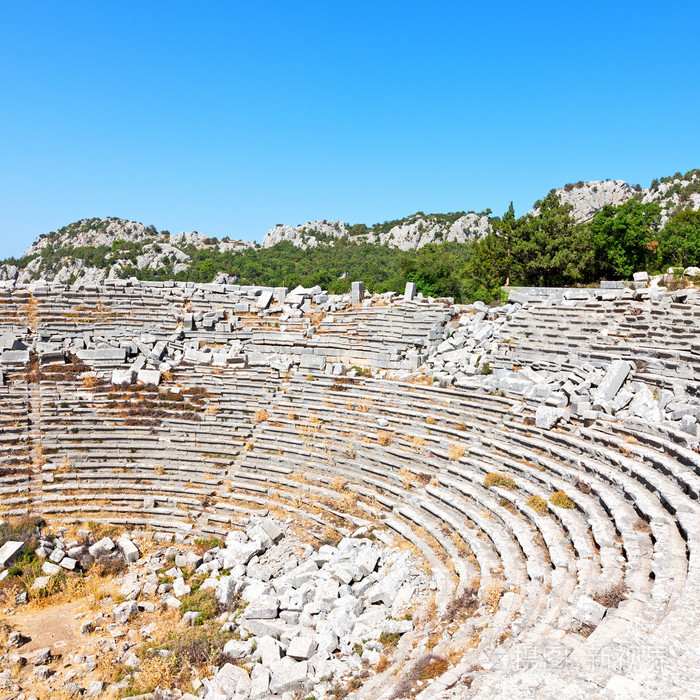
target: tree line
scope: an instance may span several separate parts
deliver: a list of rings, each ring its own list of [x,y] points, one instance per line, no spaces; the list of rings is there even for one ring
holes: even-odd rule
[[[81,258],[86,266],[108,268],[118,259],[124,266],[119,276],[143,279],[210,282],[221,272],[237,277],[240,284],[295,287],[319,285],[332,293],[346,293],[353,280],[362,280],[371,292],[401,291],[407,282],[415,282],[424,296],[453,297],[457,302],[490,301],[500,298],[503,286],[558,286],[587,285],[603,279],[629,279],[634,271],[660,272],[670,267],[700,266],[700,212],[688,207],[675,212],[663,225],[659,204],[631,200],[618,206],[606,205],[588,222],[575,222],[571,205],[562,202],[553,191],[528,214],[516,218],[512,204],[502,217],[491,217],[492,231],[479,241],[464,243],[449,242],[430,244],[416,250],[403,251],[383,245],[359,242],[354,235],[302,249],[285,240],[272,247],[221,252],[216,248],[184,248],[192,260],[186,269],[175,272],[175,258],[169,258],[158,270],[136,268],[136,258],[154,238],[135,243],[119,241],[110,246],[55,249],[49,244],[41,251],[42,270],[52,270],[67,257]],[[36,255],[17,261],[22,268]]]

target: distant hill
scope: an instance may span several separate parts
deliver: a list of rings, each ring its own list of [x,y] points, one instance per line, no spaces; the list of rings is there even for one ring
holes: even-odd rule
[[[174,235],[141,223],[113,217],[84,219],[39,237],[19,260],[7,260],[0,267],[0,280],[15,280],[19,285],[40,279],[70,284],[78,280],[84,283],[94,283],[104,279],[140,274],[150,274],[165,279],[185,274],[198,257],[199,268],[204,252],[212,260],[211,269],[216,270],[216,255],[271,248],[284,241],[305,250],[347,241],[359,244],[383,245],[403,251],[418,250],[429,244],[450,243],[464,244],[484,238],[492,229],[491,210],[480,212],[453,212],[442,214],[427,214],[420,212],[404,218],[371,225],[351,224],[341,221],[310,221],[298,226],[276,225],[265,234],[261,244],[243,241],[208,237],[198,232],[185,232]],[[655,180],[646,188],[619,180],[611,180],[571,183],[551,191],[574,208],[572,214],[576,221],[588,222],[606,205],[618,206],[629,200],[660,204],[662,225],[676,212],[685,208],[700,209],[700,169]],[[535,202],[532,213],[537,213],[539,202]]]

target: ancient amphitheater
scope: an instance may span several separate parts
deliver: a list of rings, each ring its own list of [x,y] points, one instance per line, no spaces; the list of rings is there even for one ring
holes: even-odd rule
[[[672,292],[660,285],[607,283],[593,290],[511,290],[509,303],[491,308],[421,298],[410,285],[404,295],[369,296],[357,282],[351,295],[335,298],[318,289],[266,289],[231,285],[109,280],[101,287],[32,286],[0,289],[1,403],[0,517],[37,514],[52,523],[103,522],[181,542],[192,536],[230,538],[240,523],[274,522],[323,551],[329,543],[363,538],[386,559],[386,550],[405,551],[423,578],[408,586],[374,570],[377,558],[358,576],[338,568],[332,601],[366,594],[362,576],[377,594],[352,608],[358,620],[377,602],[389,610],[399,594],[407,605],[414,593],[422,608],[396,622],[401,638],[387,664],[378,669],[369,635],[349,642],[370,673],[350,691],[357,698],[400,698],[413,665],[428,653],[448,663],[408,693],[421,698],[700,698],[700,460],[698,434],[700,374],[700,297],[693,286]],[[295,608],[284,606],[282,595],[263,619],[286,645],[287,678],[304,666],[297,685],[276,685],[288,697],[322,696],[312,679],[319,640],[293,655]],[[276,692],[271,684],[256,696],[247,685],[227,694],[223,677],[199,686],[204,698],[265,697]],[[330,613],[303,609],[309,624]],[[252,680],[270,676],[253,668]],[[325,662],[338,651],[326,645]]]

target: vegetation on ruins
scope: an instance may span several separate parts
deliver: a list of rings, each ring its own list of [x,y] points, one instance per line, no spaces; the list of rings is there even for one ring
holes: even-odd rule
[[[495,486],[512,490],[517,490],[517,486],[514,480],[509,476],[496,472],[488,473],[484,480],[484,486],[488,488]]]
[[[563,491],[557,491],[550,497],[550,501],[553,505],[561,508],[570,509],[574,509],[574,503],[570,497]]]

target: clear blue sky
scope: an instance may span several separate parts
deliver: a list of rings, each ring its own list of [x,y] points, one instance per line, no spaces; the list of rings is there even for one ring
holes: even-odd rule
[[[694,2],[371,2],[237,2],[0,0],[0,257],[19,254],[39,234],[87,216],[121,216],[175,232],[194,229],[212,235],[258,240],[275,223],[295,224],[318,218],[370,223],[422,212],[490,209],[501,214],[512,198],[519,214],[550,189],[570,181],[612,178],[647,185],[652,178],[700,166],[699,4]]]

